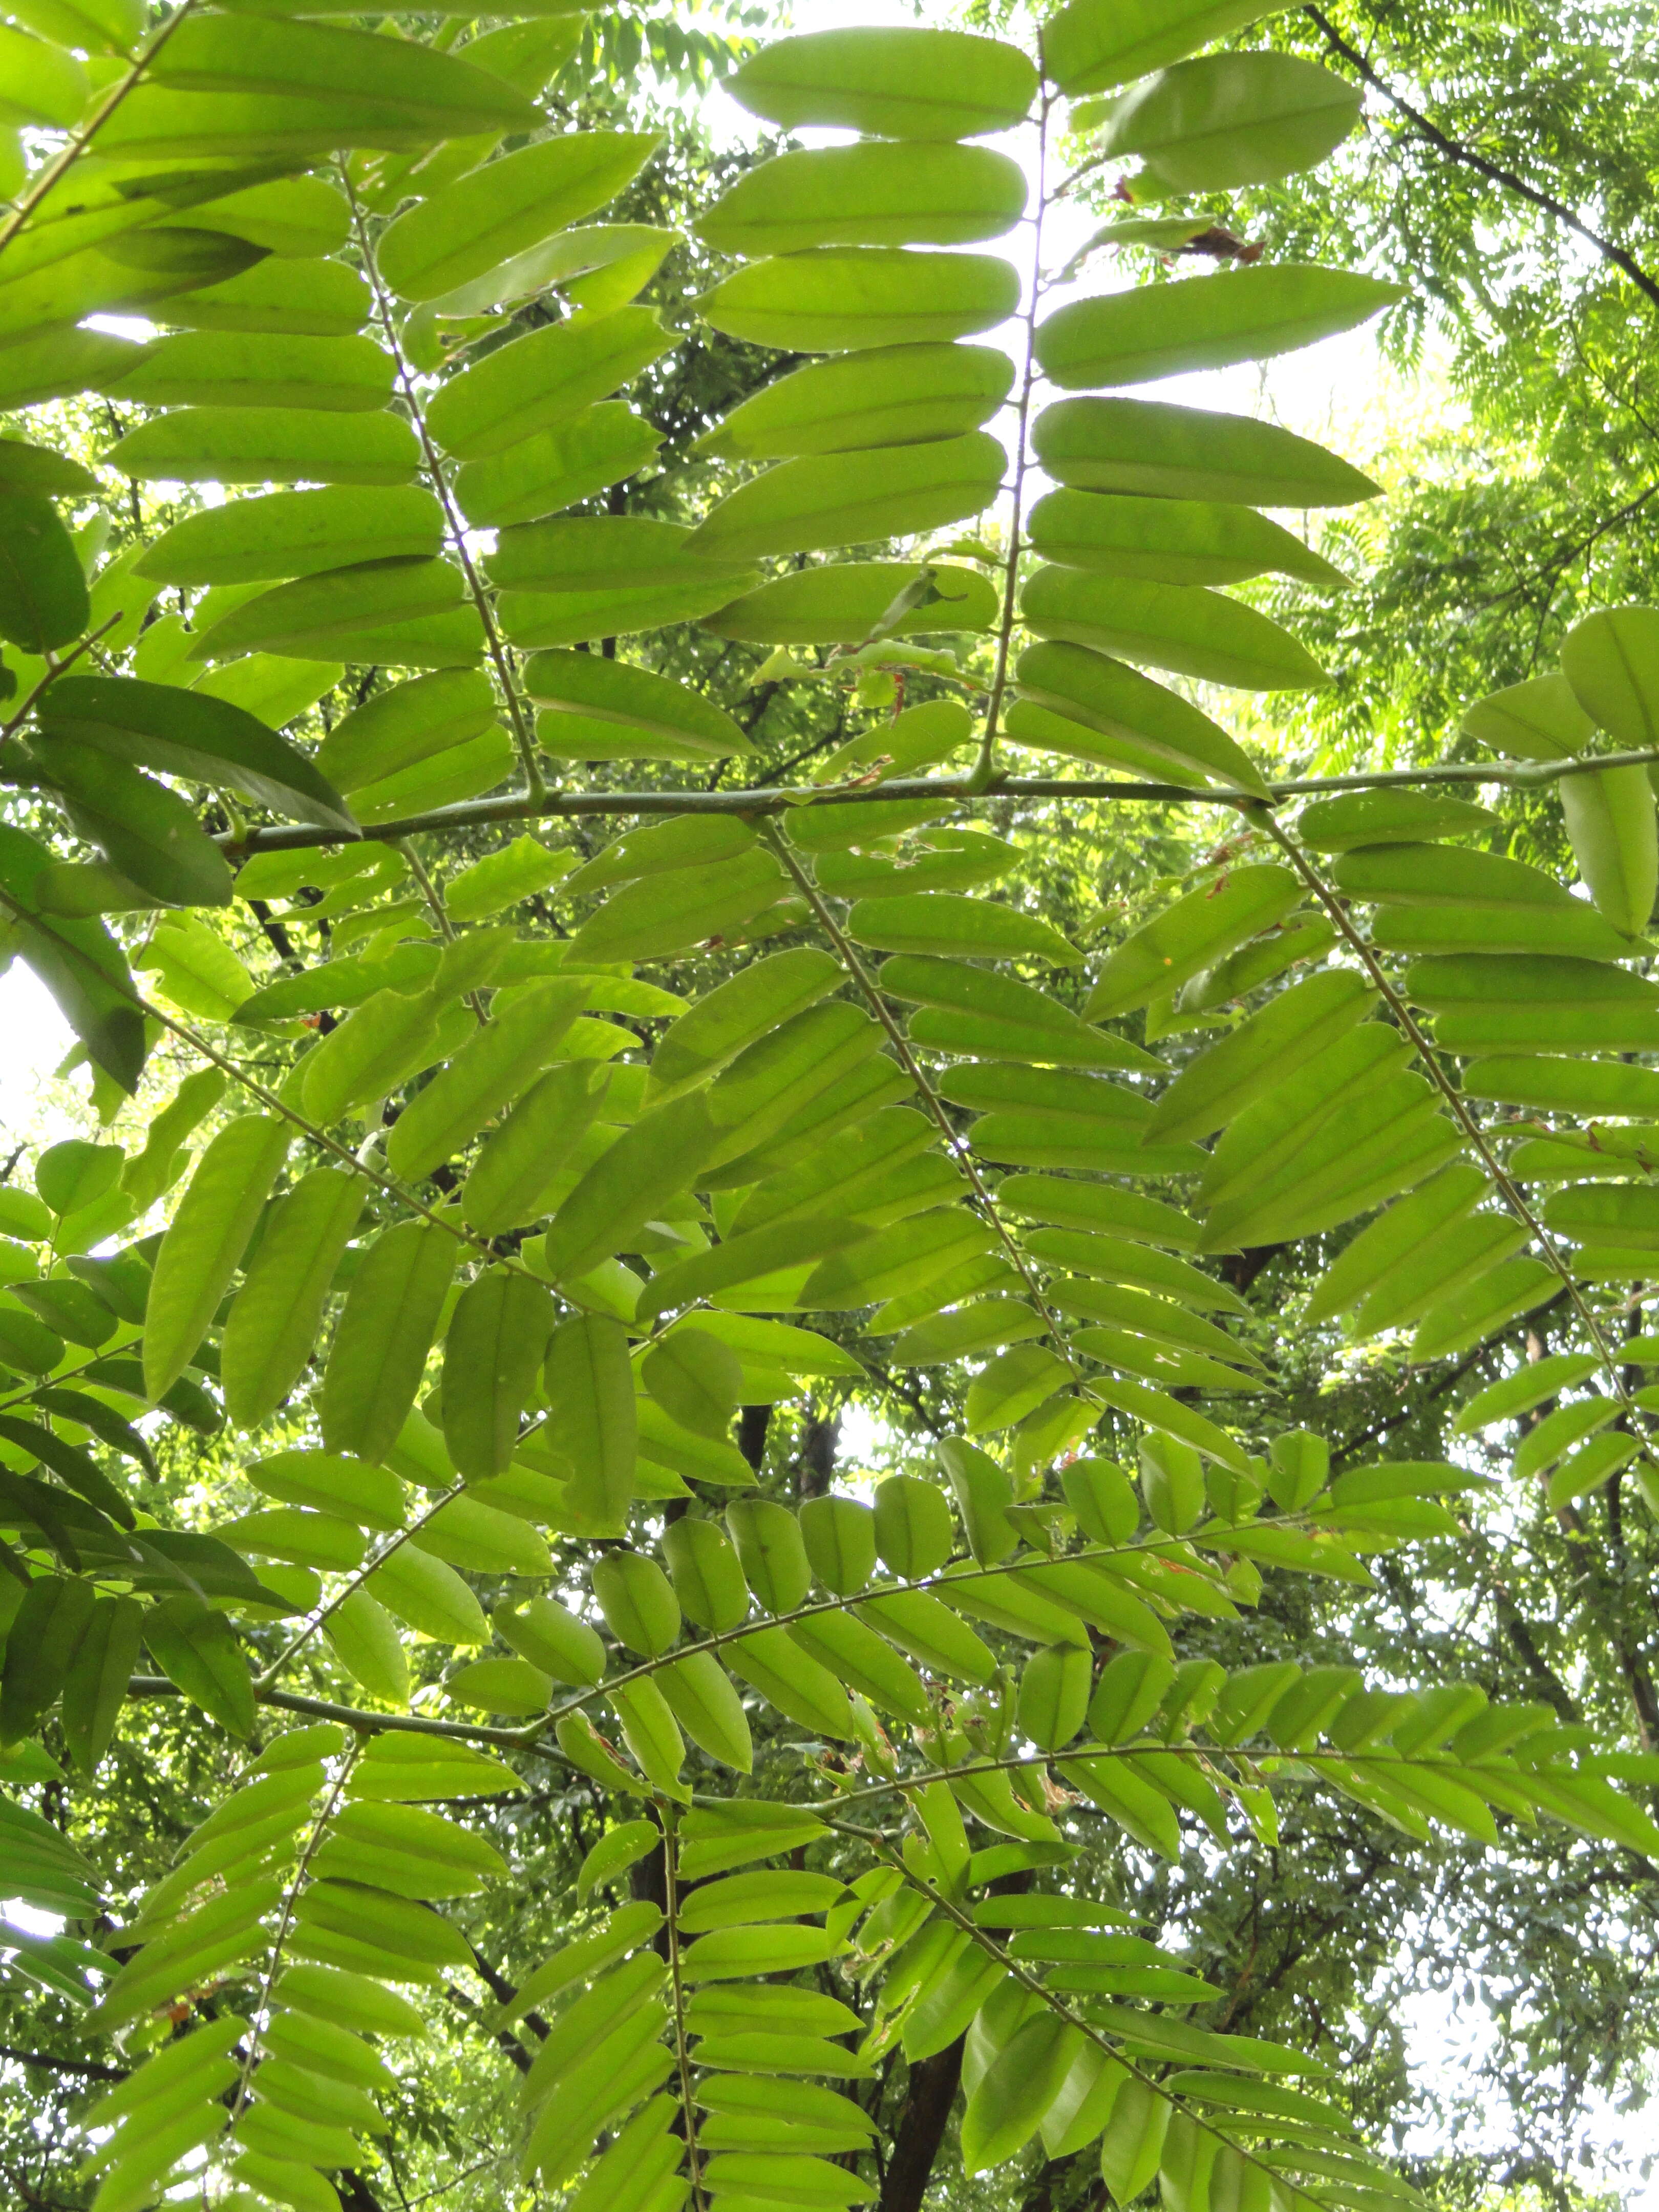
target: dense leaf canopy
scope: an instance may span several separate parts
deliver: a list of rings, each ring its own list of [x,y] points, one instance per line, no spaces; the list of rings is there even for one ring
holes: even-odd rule
[[[1103,0],[791,34],[764,10],[349,14],[327,3],[17,0],[0,33],[1,957],[34,972],[74,1030],[87,1134],[18,1148],[0,1200],[0,2172],[23,2203],[110,2211],[526,2205],[625,2212],[1071,2211],[1365,2212],[1531,2191],[1577,2203],[1580,2136],[1608,2096],[1638,2099],[1651,2039],[1659,1705],[1650,1670],[1659,1100],[1659,613],[1645,565],[1650,164],[1628,9],[1254,13],[1227,0]],[[1358,459],[1164,384],[1360,333],[1457,401]],[[1463,2076],[1414,2068],[1413,2004],[1456,1998],[1481,2037]],[[713,139],[702,97],[720,79],[757,143]]]

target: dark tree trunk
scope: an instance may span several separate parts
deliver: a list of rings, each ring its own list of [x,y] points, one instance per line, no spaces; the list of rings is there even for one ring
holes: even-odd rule
[[[738,1443],[742,1455],[751,1468],[758,1474],[763,1462],[773,1409],[770,1405],[743,1406],[740,1410]]]
[[[965,2041],[963,2036],[945,2050],[909,2067],[908,2095],[897,2125],[878,2212],[920,2212],[960,2081]]]
[[[798,1462],[798,1494],[802,1502],[827,1494],[835,1474],[841,1417],[837,1412],[826,1419],[811,1418],[805,1427]]]

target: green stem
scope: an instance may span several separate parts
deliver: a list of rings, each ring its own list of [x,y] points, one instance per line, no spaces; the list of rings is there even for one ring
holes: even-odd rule
[[[450,542],[462,570],[484,632],[488,650],[506,702],[526,786],[524,799],[532,804],[544,800],[547,793],[530,720],[489,599],[467,543],[465,521],[456,506],[441,459],[431,436],[413,378],[402,349],[390,298],[383,283],[356,195],[343,167],[342,179],[350,204],[363,270],[373,289],[385,342],[392,358],[404,400],[422,447],[426,471],[443,508]]]
[[[1028,469],[1030,415],[1037,374],[1035,350],[1036,319],[1043,291],[1042,261],[1043,226],[1048,206],[1047,179],[1049,117],[1054,97],[1045,87],[1040,103],[1030,297],[1024,322],[1024,354],[1020,394],[1017,410],[1016,452],[1002,608],[997,641],[995,665],[981,742],[968,781],[975,794],[990,791],[994,775],[994,749],[1008,684],[1013,633],[1016,627],[1020,564],[1024,550],[1024,491]]]
[[[539,799],[520,794],[459,803],[352,832],[297,824],[255,830],[236,851],[239,857],[262,852],[304,849],[354,841],[354,836],[393,843],[411,835],[562,818],[704,815],[777,816],[790,813],[804,803],[853,805],[916,799],[972,804],[988,797],[1173,805],[1214,805],[1249,813],[1262,802],[1236,791],[1138,781],[1049,777],[999,777],[994,795],[980,792],[965,775],[948,778],[896,778],[874,785],[814,788],[773,786],[714,791],[683,789],[544,793]],[[1659,746],[1550,763],[1445,763],[1420,768],[1284,781],[1267,787],[1270,802],[1397,788],[1494,785],[1519,790],[1544,787],[1571,776],[1621,767],[1659,765]]]
[[[672,1806],[659,1800],[656,1808],[663,1834],[666,1929],[676,2056],[692,2202],[696,2212],[706,2212],[707,2204],[696,2129],[690,2062],[684,2018],[684,1997],[678,1917],[678,1816]]]

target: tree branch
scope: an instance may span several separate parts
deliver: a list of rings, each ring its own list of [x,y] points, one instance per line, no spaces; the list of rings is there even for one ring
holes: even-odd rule
[[[1659,284],[1626,250],[1591,228],[1565,204],[1447,133],[1397,91],[1336,27],[1319,7],[1308,4],[1303,11],[1319,30],[1328,49],[1341,58],[1423,137],[1453,161],[1473,171],[1550,216],[1628,276],[1654,305],[1659,307]]]

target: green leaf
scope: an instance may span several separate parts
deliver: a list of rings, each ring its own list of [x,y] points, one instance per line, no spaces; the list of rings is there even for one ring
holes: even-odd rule
[[[1297,836],[1313,850],[1341,854],[1368,845],[1399,842],[1413,843],[1491,831],[1499,828],[1499,819],[1486,809],[1444,793],[1394,789],[1353,793],[1304,806],[1297,821]]]
[[[602,402],[585,408],[570,421],[553,423],[503,452],[466,462],[454,480],[456,499],[467,520],[480,527],[525,525],[587,498],[638,473],[653,460],[662,435],[619,402]]]
[[[1027,194],[1024,173],[1009,157],[984,149],[937,143],[866,144],[789,152],[749,173],[698,220],[696,231],[718,253],[757,257],[831,246],[960,245],[1003,234],[1024,213]]]
[[[1264,12],[1274,13],[1273,0],[1069,0],[1044,29],[1044,59],[1047,76],[1070,98],[1143,76],[1249,25]],[[1130,2196],[1137,2194],[1157,2170],[1155,2163]],[[1113,2193],[1121,2203],[1129,2200],[1114,2186]]]
[[[930,892],[861,900],[853,908],[847,930],[855,942],[878,949],[915,955],[1035,959],[1053,966],[1079,965],[1083,956],[1049,924],[1009,905],[941,892]]]
[[[570,420],[595,401],[602,400],[672,348],[673,341],[652,310],[631,306],[604,317],[582,316],[532,331],[486,356],[441,387],[428,407],[428,423],[433,435],[455,459],[470,462],[505,452],[535,433]]]
[[[380,561],[330,569],[272,589],[246,601],[208,629],[189,656],[193,660],[225,659],[247,648],[297,658],[315,658],[331,652],[344,659],[362,658],[357,641],[383,634],[394,638],[402,626],[440,633],[465,599],[465,582],[459,568],[439,558]],[[411,663],[424,656],[410,652],[406,658]]]
[[[1402,288],[1342,270],[1291,264],[1262,264],[1159,287],[1142,288],[1066,304],[1048,318],[1036,332],[1036,358],[1045,374],[1066,390],[1106,383],[1120,386],[1274,356],[1357,326],[1404,296]]]
[[[766,645],[827,644],[861,645],[877,634],[900,638],[920,633],[987,631],[994,628],[1000,608],[990,579],[977,571],[955,566],[884,562],[826,565],[784,574],[724,605],[702,624],[718,635]],[[909,588],[921,585],[923,596],[894,618],[889,615]]]
[[[445,752],[492,728],[498,711],[489,680],[482,674],[459,670],[423,676],[380,692],[349,713],[325,738],[316,754],[318,767],[343,790],[351,792]]]
[[[308,1116],[325,1127],[348,1112],[396,1089],[441,1054],[437,1011],[427,994],[409,995],[390,988],[376,992],[299,1063],[301,1100]]]
[[[745,1580],[765,1610],[775,1615],[793,1612],[805,1601],[812,1578],[795,1514],[771,1501],[742,1499],[727,1506],[726,1518]]]
[[[30,751],[42,783],[58,796],[79,834],[98,843],[125,878],[160,898],[180,905],[228,905],[232,893],[231,874],[222,854],[198,823],[193,809],[178,793],[129,766],[70,738],[38,738]]]
[[[1004,1352],[981,1369],[969,1387],[964,1421],[969,1435],[981,1435],[1011,1428],[1071,1381],[1071,1369],[1043,1346],[1026,1342]]]
[[[899,1475],[880,1483],[875,1490],[873,1531],[876,1548],[884,1565],[905,1580],[918,1580],[933,1573],[951,1556],[957,1539],[947,1498],[937,1486],[919,1477]]]
[[[544,1287],[522,1274],[495,1267],[483,1273],[461,1293],[445,1339],[443,1423],[446,1445],[462,1479],[475,1482],[505,1472],[514,1455],[524,1409],[530,1398],[553,1327],[554,1304]]]
[[[145,405],[320,410],[343,413],[379,412],[390,398],[395,368],[390,355],[367,337],[270,337],[221,333],[183,333],[160,340],[127,367],[97,380],[113,396]]]
[[[1012,387],[1014,363],[1000,349],[933,343],[880,348],[807,365],[753,393],[698,442],[702,453],[737,459],[787,459],[799,455],[858,451],[958,437],[979,428],[995,413]]]
[[[184,1595],[164,1600],[144,1613],[143,1638],[155,1661],[185,1695],[238,1737],[252,1736],[255,1717],[254,1687],[232,1626],[225,1615],[210,1610],[199,1598]]]
[[[486,573],[495,585],[546,593],[603,593],[689,587],[720,581],[723,563],[699,558],[687,551],[692,533],[686,526],[627,515],[622,516],[560,516],[504,532],[485,564]],[[733,568],[732,592],[742,589],[744,580]]]
[[[1014,741],[1182,782],[1203,784],[1218,778],[1243,790],[1263,794],[1267,786],[1246,755],[1217,724],[1183,698],[1124,665],[1073,643],[1047,641],[1026,647],[1015,666],[1019,698],[1004,719]]]
[[[1575,625],[1562,644],[1562,672],[1580,708],[1624,747],[1645,750],[1659,740],[1659,611],[1638,605],[1597,611]]]
[[[1381,949],[1444,958],[1469,955],[1527,956],[1572,962],[1614,961],[1630,957],[1638,944],[1612,927],[1588,904],[1568,895],[1559,902],[1542,897],[1505,903],[1446,899],[1443,903],[1382,902],[1371,927],[1371,942]],[[1497,855],[1458,854],[1459,861],[1497,860]],[[1418,848],[1444,859],[1438,848]],[[1344,866],[1360,858],[1352,854],[1345,857]],[[1520,871],[1521,864],[1507,862],[1503,865]]]
[[[1277,927],[1300,902],[1304,892],[1299,877],[1277,864],[1261,864],[1230,870],[1215,883],[1189,893],[1144,925],[1109,954],[1098,975],[1085,1009],[1086,1019],[1096,1020],[1123,1014],[1177,987],[1261,933]]]
[[[387,1164],[395,1176],[419,1182],[465,1146],[485,1124],[514,1102],[557,1054],[572,1023],[587,1001],[589,986],[586,977],[554,978],[497,996],[490,1023],[471,1037],[404,1109],[392,1131],[386,1147]]]
[[[874,475],[862,455],[813,456],[783,463],[726,496],[691,538],[691,550],[732,561],[875,540],[933,529],[977,514],[994,498],[1006,463],[1003,447],[988,434],[977,433],[890,451]]]
[[[1215,683],[1261,690],[1317,688],[1331,679],[1291,634],[1252,610],[1215,592],[1121,577],[1098,580],[1084,570],[1045,566],[1036,572],[1024,585],[1021,605],[1026,625],[1041,638],[1058,639]]]
[[[72,55],[9,27],[0,42],[0,71],[3,71],[4,93],[0,100],[0,118],[6,125],[70,130],[79,120],[90,91],[85,69]]]
[[[0,638],[33,655],[66,646],[79,637],[89,623],[89,599],[74,543],[49,500],[33,492],[0,488]]]
[[[1147,1131],[1149,1141],[1170,1141],[1207,1134],[1231,1120],[1261,1093],[1340,1036],[1371,1011],[1371,993],[1361,977],[1346,970],[1312,976],[1281,994],[1233,1032],[1206,1049],[1174,1083],[1155,1107]]]
[[[146,1392],[152,1402],[161,1399],[191,1361],[231,1281],[292,1139],[290,1125],[270,1115],[251,1115],[234,1120],[220,1131],[202,1156],[157,1255],[145,1326],[143,1362]]]
[[[326,261],[300,264],[270,258],[210,284],[196,288],[169,303],[168,320],[184,327],[266,333],[293,333],[318,336],[349,335],[362,327],[373,310],[373,295],[363,279],[339,263]]]
[[[1492,1268],[1467,1289],[1453,1294],[1429,1311],[1419,1324],[1411,1342],[1410,1355],[1416,1361],[1446,1357],[1476,1345],[1518,1315],[1533,1310],[1553,1295],[1560,1285],[1557,1271],[1540,1261],[1517,1257]]]
[[[807,1656],[879,1711],[914,1727],[928,1727],[934,1717],[926,1687],[915,1672],[879,1635],[861,1621],[840,1613],[823,1613],[793,1625],[789,1634]]]
[[[968,2098],[961,2130],[963,2169],[971,2174],[983,2172],[1016,2155],[1032,2135],[1063,2085],[1082,2041],[1078,2031],[1057,2013],[1043,2008],[1025,2021],[994,2059]]]
[[[323,1441],[331,1451],[351,1451],[363,1460],[384,1460],[414,1404],[461,1248],[451,1234],[422,1221],[399,1221],[375,1238],[358,1263],[323,1371]]]
[[[887,137],[928,141],[951,140],[1009,128],[1024,120],[1037,88],[1036,70],[1017,46],[957,32],[902,27],[829,31],[774,40],[727,80],[727,89],[750,112],[787,130],[804,125],[831,125]]]
[[[1491,1056],[1470,1061],[1465,1074],[1465,1088],[1475,1097],[1586,1117],[1653,1115],[1659,1109],[1659,1071],[1635,1067],[1621,1061],[1585,1061],[1547,1056]]]
[[[1471,1164],[1460,1164],[1447,1169],[1369,1224],[1325,1271],[1316,1284],[1308,1308],[1310,1322],[1326,1321],[1388,1286],[1401,1270],[1411,1267],[1424,1249],[1432,1249],[1435,1239],[1469,1212],[1488,1187],[1483,1172]]]
[[[9,1625],[0,1680],[0,1741],[12,1742],[30,1734],[61,1693],[95,1617],[95,1595],[90,1583],[46,1575],[32,1579]]]
[[[470,172],[409,208],[387,228],[378,246],[377,258],[385,280],[402,298],[434,301],[479,277],[612,199],[633,179],[661,143],[658,134],[585,131],[541,141]]]
[[[1248,507],[1203,501],[1062,489],[1048,493],[1032,509],[1029,526],[1031,545],[1044,559],[1073,568],[1166,586],[1225,585],[1269,571],[1287,574],[1327,590],[1346,583],[1340,572],[1291,534]]]
[[[1017,1713],[1021,1731],[1045,1751],[1059,1749],[1076,1738],[1089,1715],[1091,1664],[1089,1655],[1075,1645],[1054,1644],[1036,1652],[1024,1667],[1019,1685]]]
[[[782,1715],[811,1735],[843,1741],[856,1740],[856,1730],[848,1694],[830,1672],[792,1640],[787,1630],[773,1627],[754,1632],[724,1647],[728,1665]]]
[[[678,1724],[708,1756],[741,1773],[752,1771],[753,1751],[747,1717],[732,1683],[714,1653],[690,1653],[663,1669],[656,1678],[663,1697]]]
[[[1073,119],[1090,134],[1095,150],[1110,159],[1138,155],[1144,161],[1143,177],[1168,192],[1204,192],[1267,183],[1321,164],[1360,119],[1361,90],[1316,64],[1279,52],[1215,54],[1180,64]]]
[[[839,963],[828,952],[805,948],[769,957],[752,964],[701,998],[664,1033],[653,1056],[647,1096],[658,1098],[668,1097],[718,1072],[744,1049],[778,1029],[838,987],[843,975]]]
[[[638,733],[643,741],[666,740],[683,757],[711,760],[750,750],[751,742],[727,712],[675,679],[596,654],[566,650],[538,653],[526,665],[523,681],[531,698],[557,711],[540,720],[538,734],[550,750],[566,751],[568,746],[559,728],[560,717],[569,716],[574,725],[568,744],[580,743],[579,732],[592,721]],[[595,954],[589,957],[605,960],[616,955]]]
[[[532,106],[492,74],[415,42],[402,41],[388,54],[368,32],[243,15],[240,18],[197,18],[171,37],[149,73],[151,82],[231,96],[246,91],[343,107],[360,104],[370,129],[360,143],[376,143],[374,131],[396,121],[420,131],[415,143],[492,129],[528,130],[540,119]]]
[[[1034,427],[1033,447],[1045,471],[1060,485],[1099,492],[1290,507],[1345,505],[1378,495],[1379,486],[1336,455],[1270,422],[1158,402],[1117,398],[1091,398],[1060,400],[1041,410]]]
[[[494,1618],[494,1626],[515,1650],[552,1678],[574,1686],[587,1687],[601,1680],[607,1659],[604,1645],[592,1628],[550,1599],[538,1596],[519,1607],[500,1611]]]
[[[661,1541],[677,1596],[685,1613],[698,1626],[712,1634],[723,1634],[739,1625],[747,1616],[750,1595],[737,1557],[723,1529],[714,1521],[682,1518],[665,1527]]]
[[[131,478],[249,484],[293,483],[394,485],[408,483],[420,465],[420,446],[410,426],[388,413],[348,422],[322,412],[296,408],[209,405],[156,416],[126,432],[104,457],[108,466]]]
[[[742,1363],[734,1352],[705,1331],[689,1326],[674,1330],[648,1352],[641,1366],[641,1377],[653,1399],[678,1423],[699,1433],[724,1440],[735,1414],[742,1387]]]
[[[724,334],[748,343],[795,352],[839,352],[918,343],[939,344],[996,328],[1018,309],[1018,274],[1006,260],[985,255],[917,252],[880,246],[820,248],[748,264],[722,281],[697,302],[704,319]]]
[[[608,1534],[620,1529],[636,1486],[637,1419],[634,1380],[623,1329],[617,1321],[590,1314],[562,1321],[546,1346],[544,1381],[561,1449],[574,1468],[566,1494],[567,1509],[578,1526]]]
[[[383,489],[337,486],[313,490],[283,491],[232,501],[178,521],[149,548],[137,565],[139,572],[165,584],[219,585],[308,575],[363,562],[432,556],[439,551],[444,535],[443,509],[430,491],[411,486]]]
[[[475,1229],[491,1237],[535,1220],[543,1210],[545,1194],[560,1182],[595,1117],[603,1113],[610,1087],[610,1072],[592,1061],[576,1060],[556,1066],[540,1078],[485,1143],[462,1188],[462,1217]]]
[[[356,1227],[367,1194],[361,1179],[340,1169],[316,1168],[304,1176],[275,1207],[225,1325],[220,1364],[228,1417],[240,1427],[257,1427],[283,1402],[307,1367],[337,1267]]]
[[[641,1820],[623,1823],[607,1831],[586,1855],[577,1873],[578,1899],[585,1899],[591,1891],[611,1881],[647,1855],[660,1844],[660,1832],[653,1821]]]
[[[557,597],[532,591],[502,592],[496,609],[500,625],[513,642],[526,649],[558,647],[636,633],[702,618],[723,606],[732,594],[757,580],[757,572],[715,568],[688,574],[684,582],[629,590],[575,592]]]

